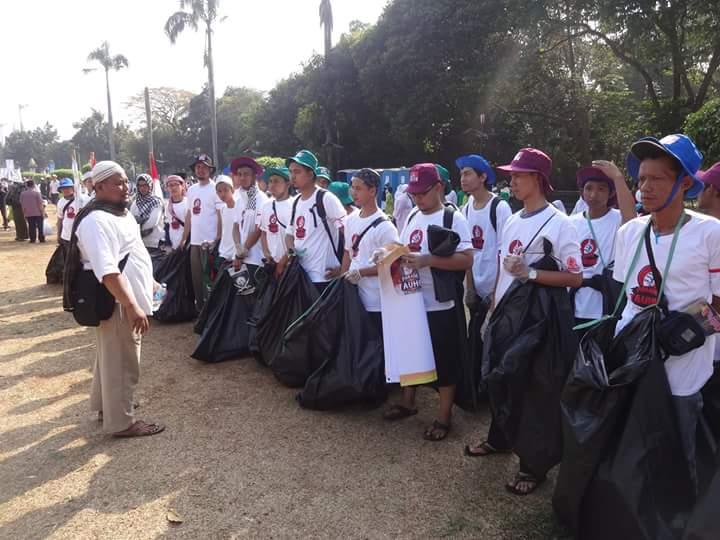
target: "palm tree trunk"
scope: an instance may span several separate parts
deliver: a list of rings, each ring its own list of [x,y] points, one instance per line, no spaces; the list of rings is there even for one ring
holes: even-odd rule
[[[217,125],[216,106],[213,59],[212,44],[212,30],[209,23],[207,26],[207,53],[208,57],[207,61],[208,73],[208,88],[211,122],[211,133],[213,160],[216,167],[220,166],[218,151],[218,142]]]
[[[111,108],[111,99],[109,79],[109,69],[105,68],[106,76],[106,87],[107,95],[108,117],[108,135],[109,141],[110,159],[114,161],[116,160],[116,155],[114,142],[112,109]]]

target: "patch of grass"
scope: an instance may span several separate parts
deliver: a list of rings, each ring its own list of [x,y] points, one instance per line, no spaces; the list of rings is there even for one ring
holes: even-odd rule
[[[445,522],[436,532],[436,538],[456,538],[461,535],[465,537],[477,537],[481,530],[479,526],[466,518],[465,516],[459,515],[455,516],[448,516]]]

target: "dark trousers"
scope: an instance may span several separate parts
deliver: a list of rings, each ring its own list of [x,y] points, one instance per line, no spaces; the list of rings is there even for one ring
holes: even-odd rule
[[[497,450],[502,451],[509,451],[512,449],[504,434],[495,420],[494,417],[491,422],[487,437],[488,444]],[[532,474],[528,467],[525,464],[521,458],[519,469],[522,473]]]
[[[28,240],[28,228],[23,211],[21,206],[17,205],[18,206],[12,206],[13,214],[13,221],[15,225],[16,236],[16,240]]]
[[[40,242],[45,242],[44,227],[44,220],[43,216],[35,216],[31,217],[27,217],[28,226],[29,230],[30,242],[34,243],[38,237]]]
[[[6,229],[8,228],[7,210],[6,208],[5,197],[3,196],[4,197],[0,197],[0,213],[2,216],[3,224],[3,228]]]

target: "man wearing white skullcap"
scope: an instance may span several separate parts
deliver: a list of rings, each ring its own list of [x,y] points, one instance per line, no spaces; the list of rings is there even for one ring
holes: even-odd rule
[[[89,200],[93,200],[95,196],[94,189],[94,183],[91,170],[83,174],[82,179],[81,193]]]
[[[142,335],[149,329],[148,316],[152,314],[153,287],[152,262],[141,238],[137,222],[127,210],[128,196],[128,181],[125,171],[114,161],[101,161],[90,171],[97,197],[78,213],[71,240],[64,283],[72,282],[78,270],[91,270],[99,282],[103,284],[116,300],[112,315],[97,326],[97,354],[94,367],[90,405],[102,418],[104,431],[118,437],[132,437],[153,435],[163,431],[164,426],[135,419],[133,394],[139,378],[139,365]],[[70,287],[65,287],[64,308],[72,310]]]

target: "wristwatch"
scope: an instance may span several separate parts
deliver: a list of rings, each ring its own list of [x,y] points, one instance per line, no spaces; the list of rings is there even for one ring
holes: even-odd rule
[[[530,269],[528,275],[528,279],[531,281],[535,281],[537,278],[538,274],[536,269]]]

